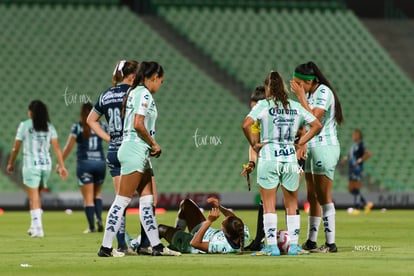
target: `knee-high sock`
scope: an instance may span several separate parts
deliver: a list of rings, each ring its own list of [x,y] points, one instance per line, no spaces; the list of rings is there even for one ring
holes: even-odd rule
[[[126,219],[126,208],[124,211],[121,219],[121,223],[118,231],[116,235],[118,245],[118,249],[119,248],[127,246],[126,244],[125,237]]]
[[[151,244],[145,231],[143,226],[142,222],[140,223],[141,229],[141,247],[147,247],[151,245]],[[154,205],[152,209],[153,210],[153,214],[155,217],[155,209]]]
[[[277,245],[277,214],[273,213],[267,213],[263,215],[263,220],[265,236],[267,241],[268,246],[269,245]]]
[[[90,230],[94,230],[95,228],[94,224],[94,220],[95,206],[85,206],[84,209],[85,214],[88,222],[89,228]]]
[[[126,208],[131,200],[131,198],[126,197],[117,195],[108,212],[107,218],[106,220],[105,231],[103,239],[102,246],[109,248],[112,248],[112,243],[115,236],[119,229],[122,222],[122,217]]]
[[[96,217],[99,222],[102,222],[102,208],[103,210],[102,204],[103,206],[102,201],[102,199],[100,198],[94,198],[95,212]]]
[[[153,196],[151,195],[148,195],[140,197],[140,217],[141,223],[144,228],[144,230],[150,242],[153,247],[161,243],[158,232],[158,227],[155,216],[153,213]]]
[[[287,215],[286,218],[287,228],[289,235],[291,244],[298,244],[300,229],[300,215]]]
[[[321,220],[321,217],[308,216],[308,234],[307,239],[311,241],[316,242],[317,241],[318,233],[319,228]]]
[[[322,206],[323,214],[323,219],[324,227],[326,242],[329,244],[335,243],[335,212],[336,214],[335,208],[333,203],[329,203]]]

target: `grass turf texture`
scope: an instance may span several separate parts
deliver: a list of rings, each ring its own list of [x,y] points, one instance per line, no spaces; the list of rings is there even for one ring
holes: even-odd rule
[[[353,216],[341,210],[337,212],[337,244],[340,252],[335,254],[313,254],[304,256],[256,257],[248,255],[196,255],[188,254],[178,257],[129,256],[122,258],[100,258],[96,255],[104,233],[83,234],[82,232],[86,227],[86,220],[83,212],[78,211],[68,215],[61,211],[46,211],[43,216],[45,238],[32,239],[26,234],[29,224],[29,213],[6,211],[0,218],[1,229],[0,275],[150,275],[160,275],[164,273],[170,275],[341,275],[413,275],[414,250],[413,246],[414,211],[391,210],[384,212],[374,210],[368,215]],[[253,238],[256,222],[256,211],[238,211],[237,213],[250,227]],[[127,231],[133,235],[138,233],[138,215],[127,215]],[[176,211],[170,211],[165,214],[157,216],[158,223],[173,224],[175,219]],[[307,215],[303,212],[301,222],[301,243],[306,237]],[[283,212],[279,212],[279,229],[286,229]],[[323,242],[323,231],[321,226],[318,242]],[[21,264],[30,264],[30,267],[22,267]],[[217,221],[214,226],[219,227]]]

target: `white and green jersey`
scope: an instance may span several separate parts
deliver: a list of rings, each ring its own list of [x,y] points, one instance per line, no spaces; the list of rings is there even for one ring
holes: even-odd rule
[[[157,109],[153,98],[151,94],[146,87],[142,86],[138,86],[130,92],[126,103],[124,123],[123,137],[123,141],[131,141],[145,144],[149,147],[145,141],[139,137],[139,135],[134,127],[134,119],[136,114],[145,116],[144,120],[144,124],[149,134],[153,137],[155,137],[155,125],[157,117]]]
[[[22,141],[23,145],[23,166],[26,168],[33,168],[41,170],[51,170],[51,158],[49,153],[51,140],[57,138],[57,134],[56,130],[52,124],[48,124],[48,131],[37,131],[33,128],[33,124],[32,119],[28,119],[28,120],[21,122],[18,128],[16,136],[16,140]]]
[[[277,102],[277,106],[273,100],[261,100],[253,108],[247,116],[260,123],[260,137],[261,141],[264,145],[259,153],[259,158],[266,160],[275,160],[279,162],[296,162],[296,153],[294,145],[295,137],[299,127],[305,124],[316,120],[316,117],[302,107],[299,103],[289,99],[289,103],[288,108],[284,108],[282,102]]]
[[[225,236],[224,232],[222,230],[218,230],[210,227],[206,232],[203,237],[203,242],[209,242],[208,251],[208,253],[220,253],[224,254],[233,253],[237,253],[241,251],[240,248],[236,248],[232,246]],[[247,226],[245,224],[244,229],[244,237],[245,243],[243,244],[247,245],[247,244],[250,239],[250,234]]]
[[[336,127],[337,123],[335,117],[335,101],[333,93],[330,88],[325,85],[321,84],[312,94],[306,94],[307,98],[307,102],[311,109],[318,108],[323,109],[325,112],[320,121],[323,127],[319,133],[319,134],[314,136],[306,145],[310,148],[323,145],[339,145]]]

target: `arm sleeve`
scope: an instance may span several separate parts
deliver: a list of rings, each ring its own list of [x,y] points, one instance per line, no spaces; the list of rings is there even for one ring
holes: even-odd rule
[[[95,104],[93,108],[93,109],[98,115],[102,115],[104,112],[103,108],[101,104],[102,102],[101,100],[103,95],[100,95],[97,102]]]
[[[25,123],[21,122],[18,127],[16,135],[15,140],[23,141],[24,139],[24,133],[25,131],[24,124]]]
[[[152,97],[148,90],[145,89],[141,94],[140,97],[135,100],[134,106],[135,114],[141,115],[145,116],[148,112],[149,107],[152,102]]]
[[[80,127],[78,127],[79,125],[75,123],[75,124],[72,125],[70,135],[76,137],[79,135],[80,131]]]
[[[327,111],[332,102],[333,98],[333,92],[327,86],[323,85],[315,92],[316,94],[315,108],[319,108],[324,110]]]
[[[266,100],[260,100],[253,108],[248,114],[247,117],[249,117],[256,121],[259,119],[260,119],[260,115],[265,107],[266,104]]]
[[[51,133],[51,138],[54,139],[58,138],[58,136],[57,132],[55,128],[51,123],[49,126],[49,130]]]

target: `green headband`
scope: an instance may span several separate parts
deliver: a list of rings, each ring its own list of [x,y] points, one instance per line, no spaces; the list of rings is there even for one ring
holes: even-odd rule
[[[295,72],[293,72],[293,76],[298,78],[302,80],[312,80],[316,79],[316,76],[314,75],[306,75]]]

